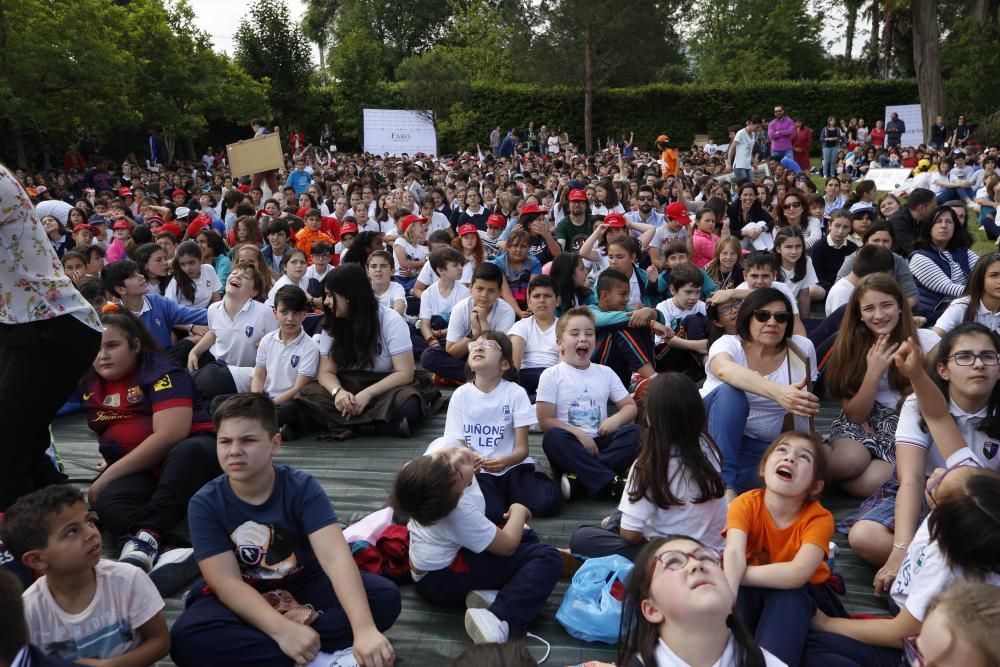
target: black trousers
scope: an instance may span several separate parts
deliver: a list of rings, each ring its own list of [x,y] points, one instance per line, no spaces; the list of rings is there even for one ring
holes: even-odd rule
[[[100,347],[101,333],[84,324],[71,314],[52,319],[17,325],[0,325],[0,433],[4,434],[0,447],[0,511],[4,511],[20,497],[35,490],[64,480],[45,453],[50,443],[49,426],[54,417],[93,362]]]
[[[191,498],[203,485],[221,474],[216,452],[216,439],[214,433],[197,433],[183,440],[170,449],[159,468],[159,475],[146,471],[124,476],[112,482],[98,498],[95,509],[104,525],[116,540],[144,529],[155,531],[161,536],[161,543],[174,544],[170,531],[186,517],[188,504]]]

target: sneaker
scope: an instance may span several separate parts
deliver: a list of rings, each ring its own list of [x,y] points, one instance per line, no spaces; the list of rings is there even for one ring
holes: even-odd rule
[[[485,609],[467,609],[465,616],[465,627],[469,636],[476,644],[487,643],[505,643],[509,636],[509,627],[507,622],[501,620],[491,612]]]
[[[561,475],[560,482],[560,489],[561,495],[564,501],[569,501],[575,497],[578,497],[587,493],[575,474],[569,473]]]
[[[408,418],[404,417],[399,420],[396,426],[396,433],[397,437],[404,438],[409,438],[411,433],[410,424]]]
[[[286,423],[280,427],[280,432],[283,442],[293,441],[297,439],[298,436],[294,428],[290,423]]]
[[[644,395],[651,385],[653,378],[641,378],[638,382],[634,384],[631,393],[638,406],[641,407]]]
[[[498,594],[498,590],[473,590],[468,593],[465,599],[467,609],[488,609],[495,601]]]
[[[119,556],[118,561],[128,563],[137,567],[147,573],[151,571],[159,551],[159,545],[156,536],[146,530],[140,530],[125,542]]]
[[[606,488],[606,496],[612,500],[620,500],[626,486],[627,478],[620,475],[615,475],[611,482]]]
[[[180,590],[199,574],[199,569],[192,548],[175,548],[163,552],[157,559],[155,564],[149,572],[150,578],[162,596],[167,597]]]
[[[634,394],[639,384],[643,382],[645,379],[642,375],[637,372],[633,372],[630,377],[629,389],[629,393]]]

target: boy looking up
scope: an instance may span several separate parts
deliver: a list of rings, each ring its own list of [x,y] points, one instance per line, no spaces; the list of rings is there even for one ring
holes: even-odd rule
[[[353,645],[355,658],[364,665],[392,665],[394,650],[382,633],[390,627],[400,612],[400,594],[395,585],[380,577],[358,572],[327,495],[312,476],[273,462],[281,443],[274,405],[264,394],[241,394],[225,400],[213,415],[218,435],[218,456],[224,474],[201,489],[192,499],[188,509],[191,537],[205,584],[190,591],[191,603],[172,628],[173,646],[172,658],[179,667],[202,665],[261,665],[305,664],[315,659],[320,650],[334,652]],[[285,605],[293,611],[279,612],[264,596],[282,590]],[[314,617],[303,605],[309,605],[320,614]]]
[[[3,541],[15,557],[41,577],[23,593],[25,613],[32,641],[44,653],[83,664],[145,667],[166,656],[170,647],[163,601],[148,575],[133,565],[101,559],[102,536],[80,492],[68,485],[55,485],[24,495],[6,513],[2,527]]]

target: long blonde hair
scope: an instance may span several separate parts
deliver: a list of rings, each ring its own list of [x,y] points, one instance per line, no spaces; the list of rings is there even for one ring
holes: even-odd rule
[[[739,240],[733,236],[725,236],[717,244],[714,251],[712,260],[703,268],[711,279],[717,283],[723,281],[723,274],[720,262],[720,256],[722,251],[727,248],[734,250],[737,254],[737,260],[735,265],[743,269],[743,260],[742,247]]]

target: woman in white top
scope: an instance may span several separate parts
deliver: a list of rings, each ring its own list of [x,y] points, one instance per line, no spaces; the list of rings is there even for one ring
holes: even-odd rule
[[[809,204],[804,194],[793,190],[785,194],[780,201],[775,212],[776,216],[774,233],[776,234],[779,229],[786,226],[794,226],[799,228],[803,234],[807,250],[822,239],[822,231],[820,219],[808,216]]]
[[[809,389],[816,370],[815,348],[808,338],[793,335],[793,311],[791,302],[783,293],[773,287],[753,290],[744,300],[737,319],[737,335],[723,335],[710,347],[706,368],[707,378],[701,391],[709,417],[707,430],[722,452],[722,474],[727,487],[727,498],[760,485],[758,470],[761,456],[771,441],[786,429],[785,419],[792,416],[795,430],[810,431],[808,420],[819,412],[819,400]]]
[[[591,207],[591,214],[605,216],[609,213],[616,212],[624,214],[625,210],[622,204],[619,200],[618,193],[610,181],[600,181],[595,188],[595,200]]]

